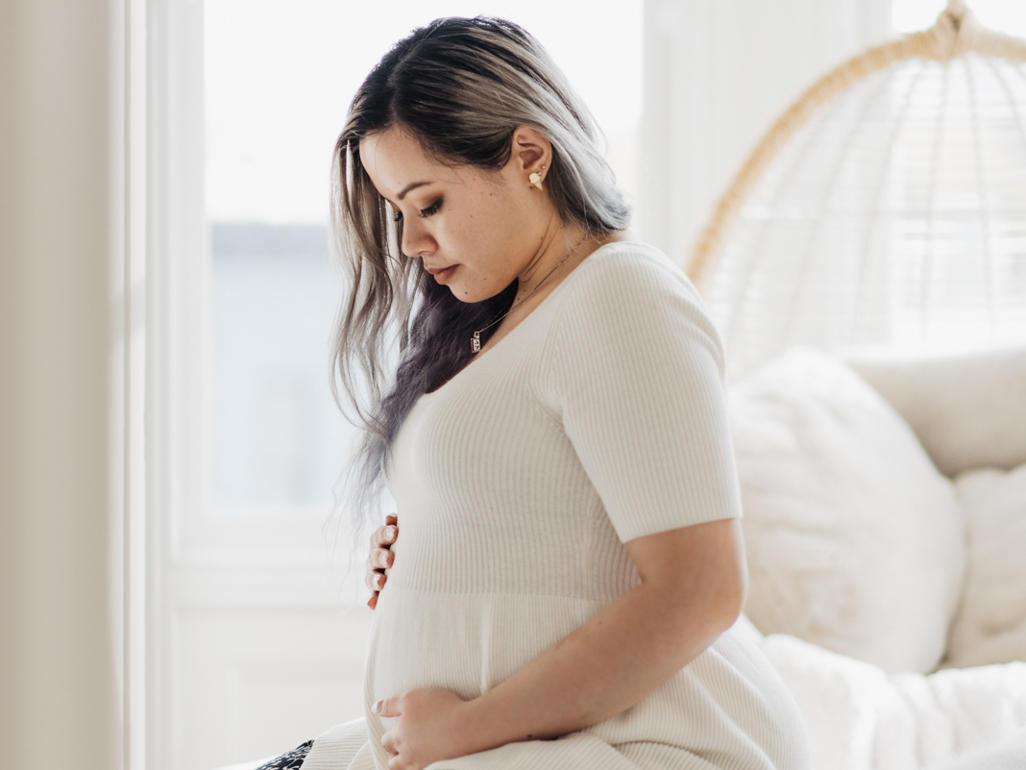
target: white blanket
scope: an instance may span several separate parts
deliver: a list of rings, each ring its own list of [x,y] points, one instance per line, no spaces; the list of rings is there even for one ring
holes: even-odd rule
[[[929,674],[889,674],[879,667],[830,651],[788,635],[774,634],[764,637],[762,647],[789,686],[806,718],[815,770],[970,770],[1026,768],[1026,661],[958,669],[945,669]]]

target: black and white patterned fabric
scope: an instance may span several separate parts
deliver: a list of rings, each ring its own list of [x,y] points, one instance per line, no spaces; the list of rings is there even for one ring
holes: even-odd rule
[[[305,758],[313,744],[313,739],[302,744],[296,748],[260,766],[257,770],[299,770],[303,765]]]

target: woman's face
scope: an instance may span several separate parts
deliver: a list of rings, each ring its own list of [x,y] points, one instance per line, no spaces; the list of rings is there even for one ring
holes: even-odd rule
[[[412,258],[423,258],[424,268],[434,273],[450,267],[434,279],[448,286],[455,297],[465,302],[478,302],[498,294],[530,267],[545,239],[546,228],[551,226],[555,209],[548,195],[530,186],[528,175],[548,148],[531,144],[541,136],[531,129],[519,128],[514,137],[514,151],[505,167],[497,171],[486,171],[474,166],[448,166],[428,156],[415,138],[398,126],[366,136],[358,147],[362,163],[377,191],[390,202],[394,215],[403,219],[402,252]]]

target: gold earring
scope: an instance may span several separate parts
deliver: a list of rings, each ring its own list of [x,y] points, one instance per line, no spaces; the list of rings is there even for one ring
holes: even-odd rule
[[[530,183],[538,189],[541,190],[543,189],[541,182],[542,176],[540,172],[532,172],[529,176]],[[541,169],[543,170],[547,167],[542,164]]]

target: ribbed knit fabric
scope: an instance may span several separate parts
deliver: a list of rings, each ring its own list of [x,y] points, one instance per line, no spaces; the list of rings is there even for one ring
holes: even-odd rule
[[[386,770],[389,756],[379,743],[387,722],[368,710],[373,701],[416,687],[443,686],[469,699],[498,684],[588,620],[599,609],[641,581],[623,543],[640,536],[708,521],[741,516],[739,485],[725,413],[723,349],[692,282],[662,252],[638,242],[612,242],[591,253],[518,325],[440,388],[419,398],[395,438],[387,478],[400,522],[394,562],[374,613],[365,670],[365,720],[346,723],[342,750],[332,751],[328,735],[315,742],[308,767],[318,770]],[[682,770],[807,770],[808,760],[803,723],[795,703],[769,662],[749,640],[732,629],[639,703],[613,718],[552,741],[524,741],[429,766],[431,770],[493,770],[670,768]],[[364,729],[366,744],[353,739]]]

